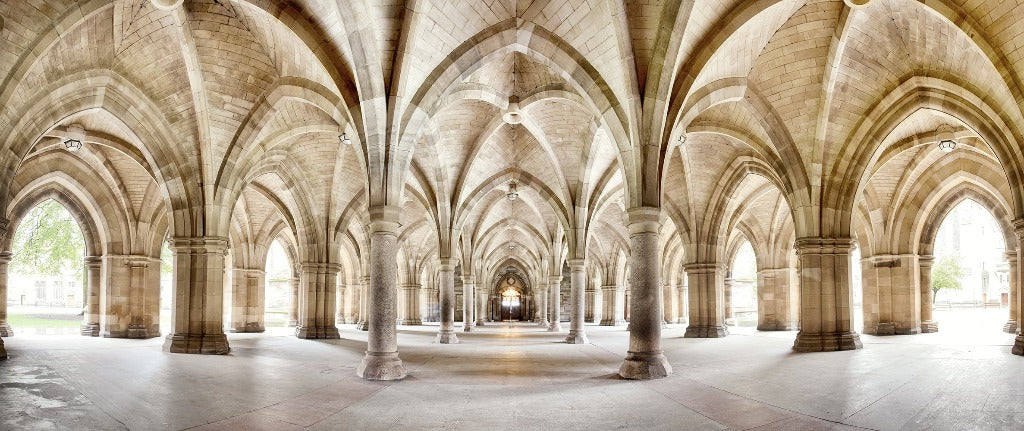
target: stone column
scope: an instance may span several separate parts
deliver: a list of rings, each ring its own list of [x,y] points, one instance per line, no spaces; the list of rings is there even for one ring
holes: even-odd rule
[[[584,322],[585,288],[586,283],[585,264],[584,259],[569,259],[568,264],[570,271],[571,288],[570,295],[570,330],[565,343],[572,344],[584,344],[589,343],[588,337],[586,336]]]
[[[155,283],[150,285],[147,275],[151,267],[158,268],[158,262],[151,262],[151,259],[145,256],[131,256],[126,263],[128,268],[130,283],[129,298],[130,314],[127,334],[127,338],[144,339],[160,336],[159,330],[151,331],[151,324],[154,317],[158,318],[159,308],[158,304],[148,300],[146,292],[154,290],[159,291],[159,279],[155,278]]]
[[[537,306],[538,316],[538,326],[546,328],[550,326],[550,322],[547,315],[550,313],[548,287],[541,285],[537,286],[538,298]]]
[[[103,281],[100,285],[102,292],[99,298],[98,336],[113,338],[149,338],[159,336],[158,319],[159,311],[158,296],[146,295],[153,289],[159,291],[159,277],[148,277],[151,262],[149,257],[137,255],[108,255],[103,256],[102,264],[105,268],[101,270]],[[217,318],[223,318],[222,309]],[[153,262],[153,272],[158,266]],[[223,299],[219,291],[217,297]]]
[[[368,319],[369,330],[366,354],[357,370],[357,376],[369,380],[398,380],[406,377],[406,371],[400,358],[397,346],[396,313],[397,291],[397,234],[402,208],[395,206],[383,206],[370,208],[370,239],[369,258],[370,268],[369,272],[370,282],[367,301],[369,314]]]
[[[588,323],[595,323],[596,315],[597,297],[596,290],[588,282],[586,287],[585,294],[584,321]]]
[[[455,302],[454,274],[455,260],[451,258],[441,258],[440,265],[439,285],[440,303],[440,328],[435,342],[446,344],[455,344],[459,342],[458,338],[454,331]]]
[[[4,251],[0,253],[0,337],[10,337],[14,335],[14,332],[7,320],[8,288],[8,272],[9,264],[13,256],[12,251]],[[6,229],[6,223],[2,226]]]
[[[765,268],[758,270],[757,277],[758,322],[756,327],[760,331],[785,331],[796,328],[795,317],[791,311],[791,304],[793,299],[798,292],[793,288],[789,278],[790,270],[787,266],[783,268]]]
[[[601,322],[599,324],[602,326],[620,326],[625,324],[623,308],[624,296],[624,289],[622,286],[610,285],[606,285],[602,287],[602,297],[603,309]]]
[[[684,337],[691,338],[718,338],[727,336],[729,332],[725,325],[724,272],[722,266],[716,263],[691,263],[684,266],[688,278],[689,294],[692,295],[689,300],[689,325],[686,330]]]
[[[88,256],[85,258],[86,280],[86,293],[85,304],[83,312],[83,322],[81,326],[81,335],[97,337],[99,333],[100,301],[101,279],[102,258],[98,256]]]
[[[295,329],[296,337],[304,339],[336,339],[341,337],[334,322],[335,318],[335,311],[337,278],[341,268],[339,264],[327,263],[308,262],[301,264],[299,300],[299,313],[298,324]]]
[[[659,233],[660,227],[660,209],[651,207],[632,208],[628,211],[631,252],[630,258],[631,264],[630,278],[631,300],[630,340],[628,353],[618,373],[621,377],[629,379],[652,379],[666,377],[672,373],[672,368],[661,350],[661,323],[662,319],[661,300]]]
[[[676,292],[672,285],[668,283],[664,283],[662,289],[663,319],[663,323],[668,324],[675,323],[677,316],[675,309],[677,302],[675,299]]]
[[[368,306],[367,302],[368,296],[368,290],[370,283],[370,276],[362,276],[360,285],[358,298],[359,302],[358,315],[356,326],[356,330],[368,331],[368,326],[367,320],[368,318]]]
[[[223,330],[223,318],[224,266],[228,243],[227,237],[176,237],[171,242],[171,249],[174,254],[174,293],[172,305],[172,332],[168,336],[164,345],[165,350],[175,353],[225,354],[229,352],[230,348]]]
[[[853,331],[850,253],[854,243],[850,238],[832,238],[810,237],[797,239],[795,246],[800,265],[799,280],[801,288],[801,329],[796,338],[793,350],[800,352],[850,350],[863,348],[858,332]]]
[[[474,314],[475,302],[474,283],[471,279],[471,276],[464,276],[463,279],[463,319],[462,319],[464,331],[467,332],[471,332],[475,327],[475,321]]]
[[[549,279],[548,289],[549,293],[548,303],[550,311],[550,320],[548,330],[550,332],[561,332],[562,328],[560,323],[561,299],[561,276],[551,276]]]
[[[1024,355],[1024,335],[1021,331],[1024,329],[1024,325],[1018,325],[1017,334],[1014,345],[1010,351],[1016,355]],[[1021,250],[1024,245],[1024,219],[1018,219],[1013,221],[1014,231],[1018,240],[1017,245],[1017,250]],[[1024,295],[1017,295],[1016,301],[1018,314],[1016,316],[1018,322],[1022,321],[1024,317]],[[1024,280],[1021,272],[1024,268],[1024,264],[1018,259],[1015,266],[1010,266],[1010,271],[1016,273],[1016,280]]]
[[[264,270],[254,269],[237,268],[232,270],[231,322],[229,331],[235,333],[260,333],[265,331],[264,313],[265,291],[265,274]]]
[[[724,316],[727,325],[731,320],[733,325],[735,325],[734,312],[732,305],[732,289],[735,283],[734,279],[730,277],[726,277],[723,282],[723,300]]]
[[[677,308],[678,310],[676,323],[682,324],[687,323],[688,307],[688,286],[685,284],[680,284],[677,288]]]
[[[476,326],[480,327],[485,326],[485,322],[488,318],[490,314],[488,307],[488,293],[486,289],[482,289],[477,286],[476,291],[477,302],[476,313]],[[524,304],[525,306],[525,299]]]
[[[920,304],[921,322],[920,333],[932,333],[938,331],[937,322],[934,321],[933,310],[934,293],[931,287],[931,271],[935,260],[934,256],[928,255],[922,255],[918,257],[920,284],[920,295],[921,299]],[[1009,274],[1011,281],[1011,293],[1012,291],[1012,283],[1015,277],[1016,259],[1014,254],[1014,259],[1011,261]],[[1011,312],[1011,318],[1013,317]]]
[[[1003,331],[1009,333],[1016,333],[1018,328],[1019,305],[1020,289],[1018,282],[1016,271],[1012,270],[1017,266],[1017,251],[1009,251],[1004,254],[1010,269],[1008,272],[1008,284],[1009,318],[1006,324],[1004,324]]]
[[[298,295],[300,287],[300,280],[297,276],[289,279],[289,291],[291,299],[290,302],[290,308],[288,318],[286,325],[288,327],[295,327],[298,323],[298,308],[299,302]]]
[[[406,284],[401,286],[401,288],[404,300],[404,310],[403,317],[400,324],[405,325],[421,325],[422,321],[420,313],[420,303],[419,299],[420,295],[420,285],[416,284]]]
[[[339,282],[337,286],[336,298],[335,323],[336,325],[345,323],[345,301],[347,286],[343,284],[340,275],[339,278]]]

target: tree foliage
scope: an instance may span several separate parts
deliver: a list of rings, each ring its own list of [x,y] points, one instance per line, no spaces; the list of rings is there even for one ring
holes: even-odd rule
[[[961,280],[964,275],[964,270],[960,262],[960,256],[943,256],[938,259],[932,269],[931,278],[931,288],[933,292],[933,303],[939,291],[943,289],[958,290],[962,289]]]
[[[12,272],[24,275],[39,275],[55,277],[63,276],[81,278],[83,274],[85,245],[83,235],[74,217],[60,204],[53,200],[46,200],[28,212],[19,225],[13,239],[12,248],[13,255],[10,267]]]

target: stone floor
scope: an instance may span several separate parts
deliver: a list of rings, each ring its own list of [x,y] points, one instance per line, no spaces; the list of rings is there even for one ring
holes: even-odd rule
[[[683,326],[665,330],[665,348],[676,374],[667,379],[643,382],[625,381],[614,377],[628,343],[625,329],[587,326],[592,345],[568,345],[558,342],[564,335],[549,334],[534,326],[492,324],[474,333],[459,333],[463,345],[433,345],[435,326],[400,327],[401,355],[412,376],[398,383],[365,382],[353,375],[365,347],[365,334],[343,326],[343,339],[331,341],[297,340],[282,329],[263,334],[229,334],[233,351],[227,356],[180,355],[161,352],[161,339],[131,340],[20,335],[6,340],[11,359],[0,363],[0,429],[67,429],[336,430],[505,429],[509,430],[706,429],[814,430],[823,429],[1022,429],[1024,420],[1024,358],[1009,354],[1012,335],[993,331],[978,344],[940,333],[886,338],[864,336],[865,349],[851,352],[795,354],[789,350],[795,333],[746,332],[721,339],[682,339]]]

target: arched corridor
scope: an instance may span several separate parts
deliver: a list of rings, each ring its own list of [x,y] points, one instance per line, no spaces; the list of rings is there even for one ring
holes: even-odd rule
[[[330,373],[344,369],[352,392],[387,386],[397,405],[416,405],[417,381],[473,384],[476,377],[519,385],[532,375],[571,385],[626,388],[600,379],[659,380],[686,388],[691,376],[759,406],[778,394],[783,420],[877,428],[927,427],[945,416],[906,406],[897,427],[858,400],[893,400],[855,387],[822,394],[790,381],[758,382],[773,369],[787,370],[790,379],[811,379],[800,366],[830,370],[829,383],[845,387],[888,365],[971,344],[988,345],[982,359],[997,369],[1024,359],[1022,267],[1017,257],[1024,235],[1024,61],[1017,52],[1024,3],[983,0],[717,0],[583,1],[551,0],[294,0],[0,0],[0,356],[29,374],[52,346],[21,331],[10,315],[26,288],[6,266],[18,252],[18,229],[41,202],[59,203],[82,232],[75,294],[53,291],[83,311],[76,337],[49,340],[74,346],[63,358],[73,361],[93,347],[113,351],[138,346],[140,366],[168,385],[169,375],[235,367],[248,371],[250,358]],[[246,402],[266,407],[282,402],[256,374],[231,371],[234,381],[210,380],[262,398],[227,399],[197,420],[168,420],[172,427],[210,425],[236,416]],[[639,383],[644,400],[663,396],[726,427],[770,425],[735,423],[664,382]],[[281,393],[314,397],[313,380],[275,369],[267,379],[298,382]],[[964,309],[979,310],[977,329],[946,327]],[[726,386],[714,362],[729,364],[750,387]],[[950,380],[924,370],[913,382],[927,388]],[[417,428],[402,418],[372,409],[360,412]],[[130,427],[147,429],[168,412],[156,412]],[[422,428],[483,428],[446,420]],[[683,428],[716,425],[681,414]],[[628,429],[659,425],[644,418],[625,422]],[[762,348],[746,366],[731,360]],[[899,384],[901,376],[885,373],[881,386]],[[824,394],[843,406],[817,404]],[[142,398],[162,396],[137,387]]]

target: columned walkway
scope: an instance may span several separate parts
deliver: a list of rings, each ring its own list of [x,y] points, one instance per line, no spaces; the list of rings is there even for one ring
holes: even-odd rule
[[[1019,372],[1019,359],[1008,352],[1014,335],[1004,334],[998,345],[942,344],[942,333],[903,337],[862,337],[868,348],[845,352],[791,354],[794,332],[755,333],[716,339],[683,339],[683,325],[670,325],[664,332],[664,348],[676,374],[656,381],[625,381],[616,376],[629,337],[624,328],[587,325],[591,344],[567,345],[562,334],[552,334],[530,322],[511,325],[495,322],[463,335],[461,345],[435,345],[436,326],[399,327],[399,349],[410,378],[397,382],[372,382],[359,379],[352,368],[364,356],[366,333],[343,326],[339,340],[300,340],[277,327],[264,334],[228,334],[233,351],[227,356],[171,355],[161,351],[162,339],[136,340],[21,335],[9,348],[10,358],[0,374],[0,429],[48,426],[79,429],[314,429],[610,429],[800,429],[1003,429],[1024,419],[1024,374]]]

